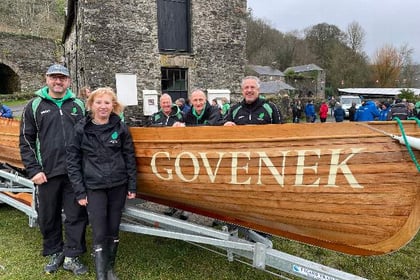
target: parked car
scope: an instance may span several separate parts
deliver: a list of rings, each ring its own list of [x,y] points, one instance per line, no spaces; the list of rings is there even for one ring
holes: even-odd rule
[[[359,96],[349,95],[343,95],[339,97],[339,101],[341,104],[345,112],[345,117],[348,118],[349,116],[349,110],[348,110],[352,105],[352,103],[355,103],[357,108],[362,104],[362,100]]]

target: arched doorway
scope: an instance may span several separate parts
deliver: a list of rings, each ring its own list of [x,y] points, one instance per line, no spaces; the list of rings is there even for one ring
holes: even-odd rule
[[[21,88],[20,81],[19,77],[15,71],[8,66],[4,64],[0,63],[0,94],[12,94],[20,91]]]

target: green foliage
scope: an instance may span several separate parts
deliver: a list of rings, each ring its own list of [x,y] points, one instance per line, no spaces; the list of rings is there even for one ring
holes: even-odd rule
[[[65,15],[65,10],[67,7],[67,0],[58,0],[54,1],[56,2],[56,12],[57,14],[62,16],[63,18]]]
[[[409,89],[403,89],[399,92],[401,92],[398,96],[399,99],[406,99],[407,101],[414,102],[416,99],[416,97],[413,91]]]

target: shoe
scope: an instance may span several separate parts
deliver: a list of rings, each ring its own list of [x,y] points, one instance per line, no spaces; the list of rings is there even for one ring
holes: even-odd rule
[[[45,272],[49,274],[51,273],[55,273],[58,269],[63,263],[64,259],[64,253],[62,252],[57,252],[59,253],[55,253],[49,256],[50,257],[50,261],[49,262],[44,268]]]
[[[177,212],[177,209],[176,208],[168,207],[163,213],[165,214],[163,215],[172,216]]]
[[[67,257],[64,259],[63,268],[66,270],[72,271],[75,275],[81,275],[87,273],[88,269],[87,268],[84,264],[81,263],[78,257]]]
[[[191,213],[186,211],[182,211],[180,215],[180,219],[183,220],[187,220],[189,217]]]

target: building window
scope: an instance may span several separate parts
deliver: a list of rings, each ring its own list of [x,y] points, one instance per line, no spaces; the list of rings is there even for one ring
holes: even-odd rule
[[[173,101],[181,97],[186,99],[188,96],[188,69],[180,68],[161,68],[161,87],[163,93],[168,93],[172,97]]]
[[[159,50],[162,52],[190,52],[190,0],[157,0],[158,31]]]

